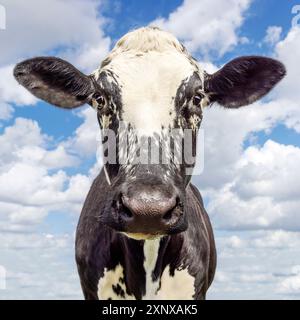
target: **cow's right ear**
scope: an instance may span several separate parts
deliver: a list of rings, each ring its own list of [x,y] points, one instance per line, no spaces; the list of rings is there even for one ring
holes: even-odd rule
[[[53,57],[39,57],[23,61],[15,66],[14,71],[14,75],[18,82],[37,97],[47,102],[62,108],[75,108],[90,102],[95,90],[95,86],[91,77],[85,75],[69,63],[61,59]]]

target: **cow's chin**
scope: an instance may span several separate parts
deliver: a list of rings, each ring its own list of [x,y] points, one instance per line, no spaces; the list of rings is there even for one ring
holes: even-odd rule
[[[125,235],[129,238],[136,240],[154,240],[159,239],[165,235],[160,234],[156,234],[138,233],[133,233],[123,232],[121,233]]]

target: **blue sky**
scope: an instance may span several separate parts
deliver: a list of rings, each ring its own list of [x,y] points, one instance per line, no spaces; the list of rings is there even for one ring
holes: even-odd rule
[[[67,59],[87,74],[94,70],[120,37],[131,29],[150,24],[156,24],[177,36],[208,71],[212,72],[236,56],[253,54],[268,55],[282,60],[287,66],[288,76],[273,93],[254,105],[232,112],[215,106],[205,112],[203,127],[205,134],[205,166],[202,175],[195,177],[194,181],[204,196],[207,209],[214,227],[219,257],[217,276],[208,295],[208,299],[263,299],[298,299],[300,295],[300,227],[299,211],[300,169],[300,115],[298,86],[300,73],[297,57],[300,53],[300,29],[296,26],[292,27],[292,8],[298,1],[253,0],[123,1],[92,0],[84,1],[45,0],[42,4],[37,1],[0,0],[6,10],[7,20],[5,30],[0,30],[1,51],[0,64],[0,264],[6,271],[6,289],[0,289],[0,298],[82,299],[74,258],[74,233],[84,199],[90,185],[101,165],[101,159],[96,157],[98,130],[96,115],[87,107],[71,111],[61,110],[36,99],[17,85],[12,76],[12,68],[19,60],[40,55],[55,55]]]

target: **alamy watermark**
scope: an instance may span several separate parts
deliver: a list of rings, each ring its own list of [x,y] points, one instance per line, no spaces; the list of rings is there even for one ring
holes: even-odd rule
[[[291,11],[293,15],[295,15],[292,20],[292,27],[295,27],[300,25],[300,4],[298,5],[293,6],[292,11]]]
[[[0,30],[5,30],[6,28],[6,10],[4,6],[0,4]]]
[[[6,288],[6,269],[2,266],[0,264],[0,290],[5,290]]]
[[[184,165],[186,175],[199,175],[203,172],[204,166],[204,129],[197,130],[187,129],[169,129],[164,131],[160,134],[155,134],[149,135],[134,129],[129,129],[124,122],[120,121],[117,135],[114,130],[108,129],[102,129],[101,139],[98,139],[97,158],[102,159],[104,164],[119,164],[125,166],[132,166],[140,164],[151,165],[174,165],[178,167]]]

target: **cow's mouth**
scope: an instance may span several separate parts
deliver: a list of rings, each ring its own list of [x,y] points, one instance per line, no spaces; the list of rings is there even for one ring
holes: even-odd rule
[[[164,236],[164,235],[159,234],[155,234],[139,233],[133,233],[121,232],[129,238],[136,240],[153,240],[158,239]]]

